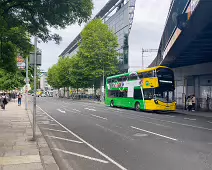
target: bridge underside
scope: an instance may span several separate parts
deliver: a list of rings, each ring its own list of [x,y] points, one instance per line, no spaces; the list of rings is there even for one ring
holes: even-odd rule
[[[208,1],[202,0],[199,4],[192,16],[188,22],[187,25],[182,32],[160,65],[165,65],[172,68],[198,64],[203,63],[212,62],[212,1]]]

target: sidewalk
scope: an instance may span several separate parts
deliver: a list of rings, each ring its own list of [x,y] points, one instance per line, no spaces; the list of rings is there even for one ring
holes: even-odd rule
[[[0,170],[57,170],[59,169],[46,142],[41,133],[38,127],[36,131],[37,137],[37,142],[31,141],[32,137],[32,128],[31,124],[32,120],[31,118],[32,116],[30,111],[25,111],[23,106],[17,106],[17,103],[9,102],[6,106],[6,110],[0,110]]]
[[[193,111],[190,112],[186,110],[182,110],[178,109],[175,111],[178,113],[190,115],[204,117],[208,118],[212,118],[212,112],[207,112]]]

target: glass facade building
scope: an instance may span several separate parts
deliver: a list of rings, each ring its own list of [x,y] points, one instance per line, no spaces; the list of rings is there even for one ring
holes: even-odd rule
[[[117,50],[118,51],[120,55],[119,54],[118,58],[120,62],[120,69],[124,72],[128,71],[128,38],[133,21],[135,6],[135,0],[109,0],[108,2],[100,11],[94,18],[102,18],[105,24],[107,24],[112,31],[117,35],[118,39],[119,46]],[[63,57],[70,56],[70,57],[77,53],[78,49],[78,44],[81,40],[80,33],[69,45],[69,46],[59,55]]]

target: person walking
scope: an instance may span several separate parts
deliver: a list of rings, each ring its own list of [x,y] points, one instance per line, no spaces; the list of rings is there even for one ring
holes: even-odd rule
[[[195,111],[196,105],[196,98],[194,94],[192,97],[192,111]]]
[[[187,107],[188,111],[191,111],[192,109],[192,100],[191,96],[188,96],[187,101]]]
[[[5,107],[7,103],[8,103],[7,98],[4,92],[3,95],[1,97],[1,106],[4,111],[5,109]]]
[[[18,96],[18,106],[21,106],[22,95],[20,93]]]

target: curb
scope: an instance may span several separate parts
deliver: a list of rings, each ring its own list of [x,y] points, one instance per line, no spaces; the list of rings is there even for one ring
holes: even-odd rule
[[[52,154],[52,152],[44,137],[43,136],[42,132],[41,132],[39,127],[36,123],[36,133],[37,141],[36,139],[37,146],[39,150],[39,153],[42,165],[44,169],[45,170],[59,170],[59,168]],[[31,110],[30,109],[26,111],[27,114],[29,118],[31,125],[32,128],[32,121],[33,119]]]

